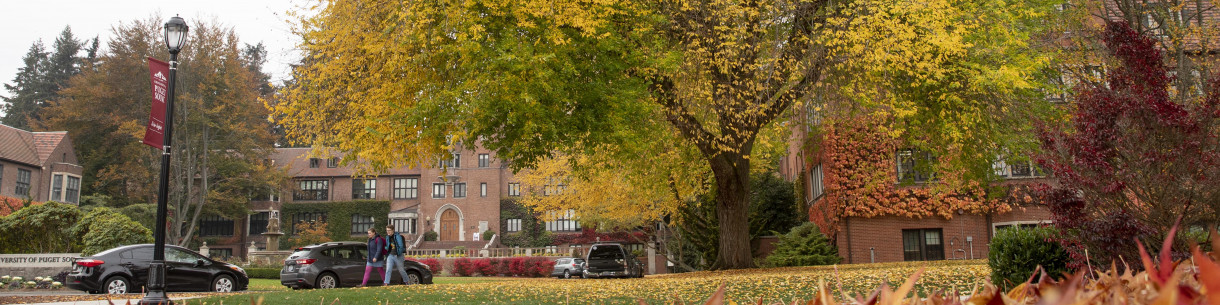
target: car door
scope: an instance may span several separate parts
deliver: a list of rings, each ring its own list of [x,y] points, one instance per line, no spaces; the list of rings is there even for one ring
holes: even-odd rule
[[[356,248],[357,252],[361,258],[359,265],[358,264],[360,272],[359,276],[363,279],[364,266],[369,256],[367,246],[357,246]],[[371,283],[381,283],[383,278],[384,274],[377,272],[376,267],[370,272],[369,281]]]
[[[210,262],[201,256],[178,248],[166,247],[165,251],[166,259],[166,268],[167,290],[172,291],[205,291],[210,290],[211,279]],[[204,263],[201,265],[196,265],[201,259]]]
[[[137,247],[120,253],[120,265],[128,269],[134,278],[133,287],[140,285],[147,285],[150,265],[153,257],[153,246],[145,246],[143,247]]]
[[[361,253],[361,247],[349,245],[347,246],[342,246],[336,249],[337,260],[334,268],[336,273],[339,274],[340,280],[342,286],[354,286],[359,285],[363,277],[365,261]]]

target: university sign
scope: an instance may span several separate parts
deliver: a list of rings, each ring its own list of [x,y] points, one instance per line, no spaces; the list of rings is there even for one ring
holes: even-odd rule
[[[161,149],[164,144],[163,140],[165,128],[166,102],[167,96],[169,65],[166,63],[150,57],[148,59],[151,83],[152,101],[150,116],[144,137],[143,143],[153,147]]]
[[[72,262],[75,258],[79,257],[79,253],[56,253],[54,254],[0,254],[0,268],[37,267],[70,267]]]

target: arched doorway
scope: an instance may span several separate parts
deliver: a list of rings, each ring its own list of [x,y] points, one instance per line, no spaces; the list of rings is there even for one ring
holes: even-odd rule
[[[458,241],[460,238],[460,234],[459,229],[460,221],[458,213],[454,209],[450,209],[443,212],[440,218],[440,225],[439,240],[444,241]]]

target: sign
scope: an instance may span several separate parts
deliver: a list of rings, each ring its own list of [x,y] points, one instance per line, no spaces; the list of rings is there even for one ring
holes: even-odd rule
[[[70,267],[73,260],[80,255],[78,253],[59,253],[55,254],[0,254],[0,268],[25,267]]]
[[[150,57],[148,59],[151,83],[152,87],[152,104],[150,116],[143,141],[143,143],[156,148],[162,148],[165,128],[166,102],[168,91],[169,64]]]

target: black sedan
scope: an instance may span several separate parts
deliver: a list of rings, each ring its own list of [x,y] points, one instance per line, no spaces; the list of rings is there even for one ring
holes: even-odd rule
[[[121,294],[142,292],[147,283],[150,265],[153,257],[153,244],[142,244],[113,248],[88,257],[76,258],[72,265],[73,269],[67,276],[65,285],[72,289],[95,293]],[[235,265],[212,260],[188,249],[176,246],[166,245],[165,250],[166,282],[166,292],[204,291],[227,292],[246,290],[249,280],[243,269]]]

